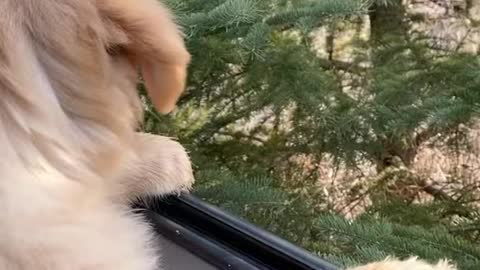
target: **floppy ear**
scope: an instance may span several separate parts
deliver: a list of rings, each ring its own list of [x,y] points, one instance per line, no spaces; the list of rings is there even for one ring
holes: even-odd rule
[[[168,113],[174,108],[177,101],[184,89],[190,56],[185,47],[182,35],[169,11],[158,0],[96,0],[97,6],[100,14],[106,22],[109,39],[114,42],[120,41],[119,44],[110,44],[114,47],[119,46],[135,64],[139,67],[144,78],[148,93],[158,111],[162,113]]]

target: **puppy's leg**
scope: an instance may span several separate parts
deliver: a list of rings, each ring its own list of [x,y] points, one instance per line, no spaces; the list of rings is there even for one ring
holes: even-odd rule
[[[120,176],[117,180],[121,187],[121,193],[117,195],[121,201],[127,201],[143,195],[164,195],[186,191],[190,189],[194,181],[191,164],[189,157],[182,145],[175,141],[169,138],[161,136],[141,133],[136,133],[135,147],[136,157],[129,162]]]

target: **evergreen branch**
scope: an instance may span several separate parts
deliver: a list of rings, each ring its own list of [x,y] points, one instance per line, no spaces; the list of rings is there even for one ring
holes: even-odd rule
[[[335,16],[344,16],[357,15],[365,13],[367,4],[363,1],[357,0],[344,0],[340,1],[336,0],[324,0],[310,7],[300,8],[295,9],[278,13],[271,16],[266,19],[265,22],[270,25],[287,25],[303,17],[308,17],[321,18]]]
[[[213,10],[206,12],[199,12],[186,15],[180,17],[180,22],[185,30],[187,38],[192,38],[201,34],[213,34],[225,32],[225,29],[232,28],[237,28],[243,25],[249,25],[253,24],[260,19],[260,12],[254,0],[228,0],[217,6]]]
[[[222,27],[237,26],[243,23],[252,23],[256,21],[259,15],[259,12],[256,6],[255,1],[251,0],[227,0],[226,2],[218,6],[214,9],[208,13],[208,17],[213,23],[214,27]]]
[[[421,186],[423,191],[431,195],[432,196],[437,200],[452,202],[454,201],[454,199],[444,191],[441,189],[434,186],[434,184],[432,184],[426,183],[428,182],[424,180],[420,182],[420,186]]]
[[[228,136],[234,138],[241,139],[245,139],[255,141],[259,143],[263,144],[266,142],[265,140],[254,135],[248,134],[246,134],[242,132],[232,132],[220,131],[216,133],[219,135]]]
[[[358,73],[362,73],[370,69],[353,63],[333,59],[329,60],[320,58],[318,58],[318,62],[321,67],[327,70],[340,70],[348,72]]]

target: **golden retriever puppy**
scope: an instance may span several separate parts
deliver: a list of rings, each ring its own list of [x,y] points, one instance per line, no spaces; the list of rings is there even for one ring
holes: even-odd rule
[[[0,5],[0,150],[2,154],[0,161],[0,270],[158,270],[157,252],[149,227],[130,211],[125,202],[133,196],[145,193],[163,194],[189,188],[193,180],[188,156],[179,144],[166,138],[134,133],[142,114],[141,104],[135,90],[138,72],[142,74],[153,102],[162,113],[170,111],[183,90],[189,57],[180,32],[166,8],[154,0],[1,0]]]
[[[352,268],[346,270],[456,270],[456,268],[448,263],[449,262],[443,260],[439,262],[435,265],[430,264],[424,261],[418,259],[414,257],[403,261],[390,258],[387,258],[385,261],[372,263],[363,266]]]

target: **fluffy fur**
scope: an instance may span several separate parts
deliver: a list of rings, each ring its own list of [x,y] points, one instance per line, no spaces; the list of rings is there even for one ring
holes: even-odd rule
[[[167,138],[134,132],[141,117],[141,106],[135,90],[138,70],[142,73],[152,100],[161,113],[172,109],[184,86],[189,55],[184,46],[181,35],[167,10],[154,0],[1,0],[0,5],[0,148],[3,156],[0,160],[0,270],[158,270],[158,254],[148,227],[136,216],[129,211],[126,202],[133,197],[144,194],[165,194],[189,189],[193,180],[189,159],[181,145]],[[405,261],[389,259],[349,270],[456,270],[444,260],[433,266],[413,258]]]
[[[415,257],[402,261],[390,258],[387,259],[381,262],[377,262],[368,264],[364,266],[357,267],[348,269],[346,270],[456,270],[456,268],[447,262],[448,261],[443,260],[434,265],[433,265],[421,260],[419,260]]]
[[[183,89],[189,57],[180,34],[168,11],[155,0],[1,0],[0,5],[0,147],[2,155],[0,162],[0,270],[158,270],[158,257],[149,228],[136,216],[129,211],[126,202],[133,196],[146,193],[163,194],[190,188],[193,179],[188,156],[179,144],[166,138],[135,133],[141,114],[141,105],[135,91],[138,71],[142,73],[152,100],[161,112],[170,112]]]

